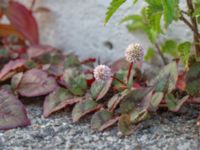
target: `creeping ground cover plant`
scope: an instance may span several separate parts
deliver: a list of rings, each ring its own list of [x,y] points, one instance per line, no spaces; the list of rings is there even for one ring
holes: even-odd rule
[[[26,126],[31,124],[25,108],[24,101],[43,100],[43,115],[46,119],[56,112],[69,108],[73,109],[71,115],[73,122],[78,122],[87,115],[91,115],[91,128],[98,131],[102,131],[112,126],[117,125],[120,132],[124,135],[128,135],[134,132],[143,123],[159,110],[164,108],[165,111],[178,112],[183,106],[186,107],[191,104],[196,105],[200,105],[200,64],[199,59],[195,56],[192,62],[186,67],[180,68],[181,61],[175,59],[165,65],[155,77],[148,81],[142,69],[144,58],[144,50],[142,45],[138,43],[132,43],[125,49],[123,58],[118,60],[110,65],[98,63],[95,58],[89,58],[81,61],[74,53],[65,54],[61,51],[49,45],[43,45],[39,39],[38,24],[33,14],[38,12],[52,13],[48,8],[35,8],[34,1],[29,9],[20,3],[15,1],[0,0],[0,64],[1,68],[0,75],[0,130],[6,130],[18,127]],[[108,9],[113,13],[122,1],[116,0],[111,3],[113,6]],[[8,24],[3,23],[3,17],[10,21]],[[196,124],[200,125],[199,117]]]

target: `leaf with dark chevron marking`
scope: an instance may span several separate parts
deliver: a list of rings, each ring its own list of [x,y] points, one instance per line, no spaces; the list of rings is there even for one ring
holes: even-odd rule
[[[68,106],[70,106],[79,102],[84,98],[80,97],[74,97],[74,96],[70,94],[68,90],[63,88],[58,88],[57,90],[53,92],[45,98],[44,104],[43,107],[43,113],[44,117],[47,117],[54,112],[58,111]]]
[[[178,77],[178,71],[176,62],[173,62],[167,65],[163,68],[162,69],[159,73],[151,83],[151,84],[155,86],[155,91],[158,92],[170,92],[174,89],[176,88],[176,84]]]
[[[106,110],[101,110],[97,112],[92,116],[91,123],[92,130],[93,129],[98,130],[107,122],[113,117],[113,113]]]
[[[93,82],[93,83],[90,90],[93,100],[94,99],[97,101],[101,99],[106,95],[110,88],[113,80],[111,79],[107,81],[97,81],[97,80]]]
[[[118,128],[120,132],[124,135],[129,135],[129,134],[133,132],[131,132],[132,130],[130,118],[130,116],[126,114],[122,115],[119,119],[118,124]]]
[[[116,94],[109,100],[107,106],[108,104],[108,110],[112,112],[114,111],[119,104],[127,94],[128,92],[128,90],[126,90],[120,93]]]
[[[78,121],[84,116],[92,112],[94,112],[98,110],[103,106],[101,105],[96,102],[92,100],[85,100],[81,102],[76,104],[74,108],[73,107],[72,116],[73,122],[77,122]]]

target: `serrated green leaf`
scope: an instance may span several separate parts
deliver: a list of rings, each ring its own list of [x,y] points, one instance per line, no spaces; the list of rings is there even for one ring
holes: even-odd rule
[[[177,47],[177,43],[173,40],[169,40],[165,41],[161,48],[161,50],[162,52],[170,55],[174,57],[177,57],[178,55]]]
[[[119,22],[121,23],[119,24],[124,23],[128,21],[141,22],[142,22],[142,17],[139,15],[130,15],[125,17]]]
[[[112,0],[109,7],[108,8],[106,13],[106,17],[104,21],[104,24],[106,24],[117,10],[125,1],[126,3],[126,0]]]
[[[165,27],[169,27],[167,26],[172,23],[173,20],[177,20],[180,16],[180,12],[178,4],[179,4],[179,0],[160,0],[162,1],[164,13],[164,17]]]
[[[184,43],[180,43],[178,46],[178,52],[180,57],[183,64],[186,65],[188,61],[190,55],[190,51],[192,44],[189,42],[182,42]]]

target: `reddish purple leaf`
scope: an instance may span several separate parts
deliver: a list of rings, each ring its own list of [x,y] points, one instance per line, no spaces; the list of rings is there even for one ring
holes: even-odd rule
[[[12,60],[7,64],[4,66],[0,73],[0,81],[4,81],[9,78],[11,77],[25,66],[26,60],[22,59],[19,59],[15,60],[14,61]]]
[[[32,43],[30,44],[39,44],[39,37],[38,26],[36,21],[31,11],[29,11],[26,7],[21,4],[17,2],[11,1],[6,13],[7,16],[10,21],[11,25],[18,31],[21,32],[26,39]]]
[[[27,97],[32,97],[45,95],[50,93],[54,90],[55,90],[57,86],[56,81],[53,77],[49,77],[47,73],[41,70],[37,69],[33,69],[28,71],[23,75],[23,76],[20,84],[18,89],[17,90],[20,94],[21,95]]]
[[[28,51],[28,57],[30,58],[34,58],[40,56],[44,54],[49,53],[56,50],[56,49],[50,46],[46,45],[36,45],[29,47],[27,51]]]
[[[67,89],[61,88],[58,89],[45,98],[44,104],[43,107],[43,113],[44,117],[47,117],[54,112],[58,111],[66,107],[77,103],[81,101],[82,101],[82,97],[75,97],[70,94]]]
[[[22,103],[14,96],[10,93],[5,90],[1,89],[3,90],[0,90],[0,130],[5,130],[14,128],[24,126],[30,125],[30,121],[27,116],[26,111]]]

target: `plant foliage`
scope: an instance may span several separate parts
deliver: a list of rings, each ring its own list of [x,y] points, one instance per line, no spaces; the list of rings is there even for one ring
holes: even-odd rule
[[[112,73],[109,79],[104,81],[95,79],[93,71],[97,63],[95,58],[89,58],[85,60],[81,60],[74,54],[65,54],[61,51],[48,45],[43,45],[39,42],[39,38],[37,24],[33,12],[18,2],[10,1],[6,7],[0,3],[1,16],[7,16],[11,24],[5,25],[0,25],[0,52],[1,58],[0,85],[0,130],[5,130],[25,126],[30,124],[25,108],[20,100],[24,99],[29,100],[33,98],[39,97],[44,99],[43,112],[43,117],[50,117],[53,113],[68,108],[72,108],[72,116],[73,122],[77,122],[88,115],[92,115],[91,120],[91,127],[95,130],[102,131],[114,125],[118,126],[119,131],[125,135],[131,134],[137,127],[151,116],[156,111],[163,107],[170,111],[175,112],[179,111],[183,105],[193,103],[200,103],[196,98],[199,94],[200,87],[199,79],[200,65],[196,58],[191,60],[189,65],[187,61],[191,43],[185,42],[179,45],[171,40],[166,41],[162,46],[162,51],[175,56],[180,55],[184,63],[188,65],[189,69],[180,72],[178,68],[180,62],[175,60],[163,67],[155,78],[150,81],[146,78],[142,70],[141,65],[130,63],[124,59],[120,59],[110,65]],[[137,21],[136,24],[129,26],[133,29],[140,28],[145,30],[154,42],[155,33],[161,33],[162,29],[159,23],[162,15],[164,15],[165,24],[166,28],[173,20],[177,20],[180,14],[177,10],[178,1],[162,0],[163,1],[151,0],[146,0],[148,5],[143,10],[143,16],[137,15],[130,16],[122,21],[132,20]],[[113,14],[126,0],[113,0],[108,10],[106,23]],[[151,22],[150,29],[146,29],[147,21]],[[179,49],[175,53],[173,49]],[[143,19],[147,16],[147,20]],[[185,50],[183,53],[181,49]]]

